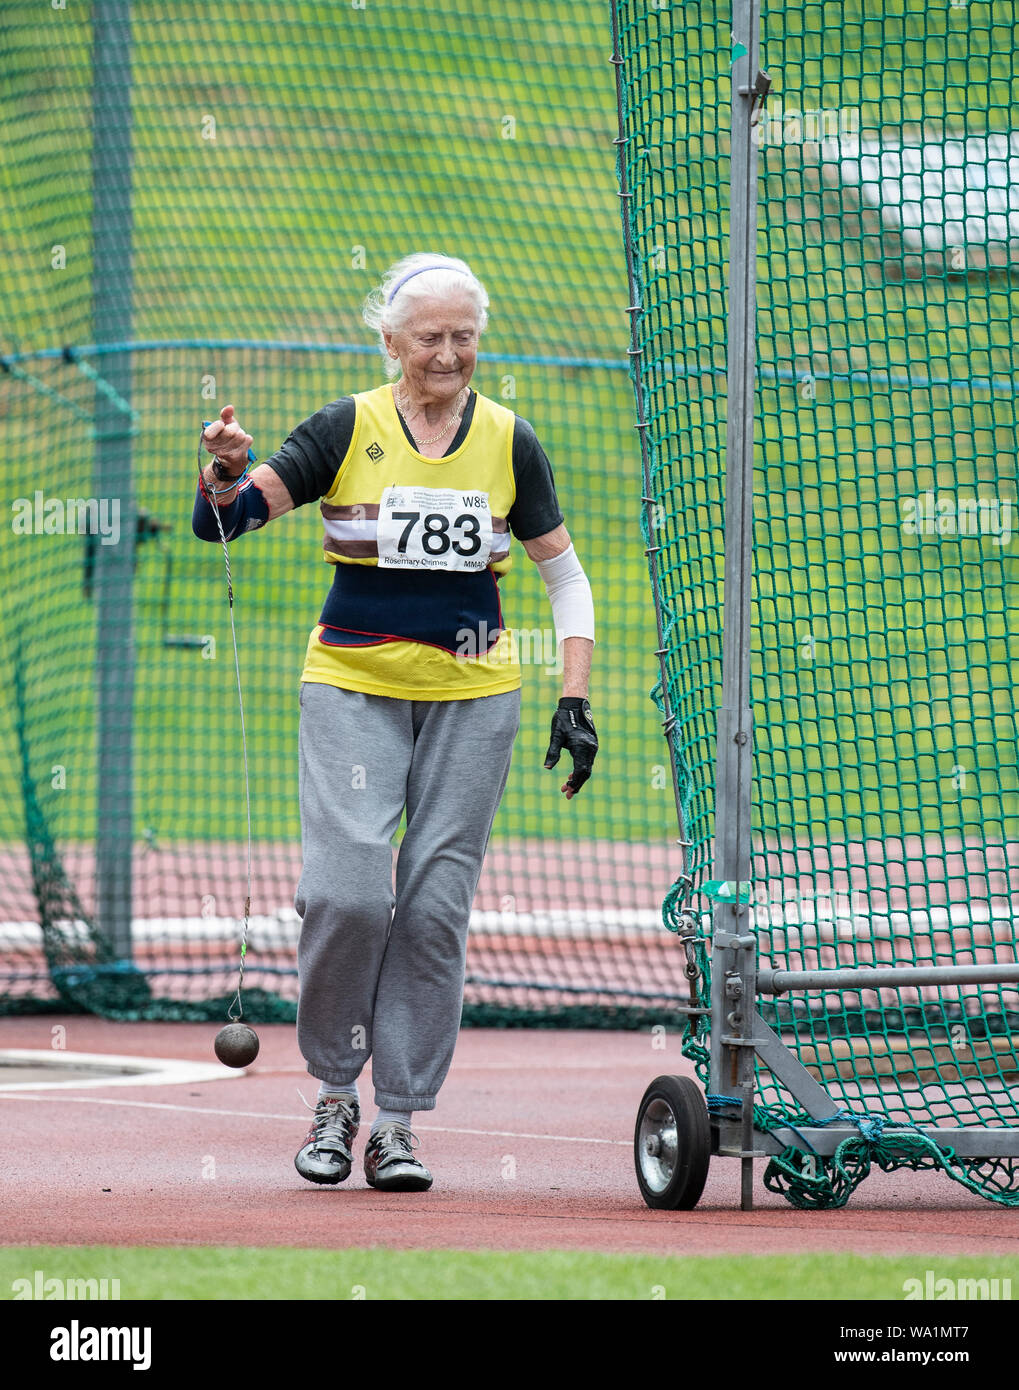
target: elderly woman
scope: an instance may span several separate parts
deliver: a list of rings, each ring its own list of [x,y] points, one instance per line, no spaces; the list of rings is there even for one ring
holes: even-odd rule
[[[365,321],[377,331],[391,384],[335,400],[300,423],[276,453],[248,472],[251,441],[227,405],[204,436],[213,456],[196,495],[193,529],[201,539],[218,540],[214,505],[229,539],[318,500],[333,583],[308,644],[300,690],[300,799],[304,864],[294,903],[300,916],[298,1041],[310,1074],[321,1082],[312,1128],[294,1163],[312,1183],[339,1183],[349,1175],[360,1116],[357,1079],[370,1054],[377,1113],[364,1156],[366,1181],[378,1190],[425,1190],[433,1179],[414,1151],[412,1112],[432,1109],[453,1057],[461,1016],[469,917],[493,820],[505,786],[519,720],[521,675],[511,631],[503,625],[498,582],[511,566],[511,536],[518,538],[544,579],[562,652],[563,684],[545,765],[554,768],[565,746],[574,765],[561,790],[570,799],[588,779],[598,744],[586,696],[594,629],[591,591],[563,522],[548,461],[529,423],[470,388],[489,298],[466,262],[422,253],[394,264],[365,306]],[[405,811],[406,821],[393,890],[392,841]]]

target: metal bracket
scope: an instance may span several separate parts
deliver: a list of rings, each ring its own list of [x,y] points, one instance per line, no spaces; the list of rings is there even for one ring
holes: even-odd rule
[[[714,938],[714,943],[719,950],[750,950],[756,948],[757,940],[754,935],[731,936],[718,933]]]
[[[738,94],[745,97],[750,96],[756,99],[765,99],[771,91],[771,80],[769,74],[764,71],[758,71],[753,87],[742,86],[738,88]]]

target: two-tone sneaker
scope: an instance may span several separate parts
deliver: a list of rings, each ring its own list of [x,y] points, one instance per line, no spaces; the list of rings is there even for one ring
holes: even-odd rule
[[[433,1180],[431,1173],[415,1156],[413,1150],[416,1138],[406,1126],[393,1122],[380,1126],[369,1138],[364,1157],[364,1168],[366,1180],[371,1187],[385,1191],[424,1191],[431,1187]]]
[[[352,1143],[358,1132],[360,1120],[359,1104],[354,1100],[341,1097],[320,1099],[316,1105],[313,1122],[304,1145],[295,1157],[295,1165],[301,1176],[312,1182],[322,1184],[334,1184],[344,1181],[350,1174],[352,1162]]]

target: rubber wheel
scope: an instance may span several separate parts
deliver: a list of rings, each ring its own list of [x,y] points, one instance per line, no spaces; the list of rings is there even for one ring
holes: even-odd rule
[[[634,1156],[637,1179],[645,1204],[652,1209],[691,1210],[696,1206],[705,1186],[711,1153],[711,1135],[707,1108],[698,1085],[688,1077],[664,1075],[655,1079],[645,1091],[637,1117],[634,1140]]]

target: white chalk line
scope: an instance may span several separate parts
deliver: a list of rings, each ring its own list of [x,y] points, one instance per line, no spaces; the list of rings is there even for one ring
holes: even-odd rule
[[[308,1115],[272,1112],[249,1112],[206,1107],[193,1107],[179,1104],[122,1100],[113,1098],[36,1095],[26,1092],[14,1094],[0,1092],[0,1099],[23,1100],[63,1104],[72,1103],[119,1106],[184,1112],[194,1116],[213,1115],[224,1117],[293,1122],[307,1122]],[[568,1136],[445,1126],[420,1125],[415,1122],[414,1131],[532,1140],[542,1142],[589,1144],[632,1147],[632,1141],[605,1139],[586,1136]]]
[[[217,1080],[229,1080],[242,1073],[229,1071],[219,1064],[195,1062],[180,1059],[67,1051],[60,1049],[2,1049],[0,1053],[0,1093],[63,1089],[96,1088],[147,1085],[194,1084]],[[4,1082],[3,1077],[5,1064],[23,1067],[44,1067],[58,1074],[61,1070],[82,1069],[104,1070],[110,1073],[100,1077],[28,1082]]]

